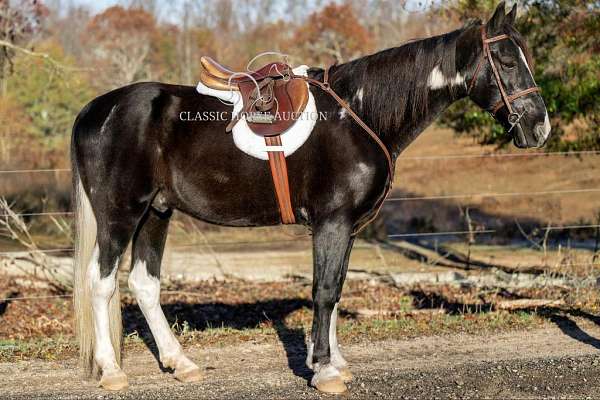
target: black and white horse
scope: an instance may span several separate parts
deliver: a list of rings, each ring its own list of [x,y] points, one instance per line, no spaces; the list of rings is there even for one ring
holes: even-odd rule
[[[172,210],[177,210],[204,221],[225,226],[267,226],[281,223],[268,163],[249,156],[235,148],[230,135],[224,134],[228,121],[183,121],[180,113],[204,111],[227,112],[231,109],[213,97],[199,95],[194,87],[139,82],[110,92],[93,100],[81,111],[74,125],[71,149],[77,220],[75,267],[75,308],[81,357],[86,367],[101,371],[101,387],[115,390],[127,387],[127,377],[120,367],[121,319],[116,274],[123,253],[132,241],[132,268],[128,281],[156,341],[162,364],[173,369],[176,378],[187,383],[200,380],[200,368],[186,356],[170,329],[159,302],[161,260]],[[333,67],[330,71],[330,85],[377,134],[395,159],[432,121],[454,102],[467,96],[484,110],[492,110],[501,99],[500,86],[510,95],[535,86],[523,37],[514,29],[515,7],[506,15],[503,2],[488,23],[475,22],[447,34],[412,42]],[[337,346],[335,321],[357,222],[372,214],[389,177],[384,153],[329,95],[317,88],[311,88],[318,110],[330,117],[317,122],[307,142],[287,159],[290,186],[296,221],[312,229],[314,265],[313,300],[314,316],[307,363],[315,372],[311,384],[323,392],[342,393],[352,376]],[[517,119],[503,106],[494,116],[510,132],[517,147],[538,147],[545,143],[551,131],[546,109],[540,93],[532,92],[510,101]],[[489,38],[507,34],[508,38],[489,43],[493,65],[485,58],[480,27]],[[323,69],[309,69],[308,76],[322,81]]]

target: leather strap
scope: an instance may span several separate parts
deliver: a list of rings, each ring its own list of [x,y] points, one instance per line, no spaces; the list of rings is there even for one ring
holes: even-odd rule
[[[338,104],[344,108],[347,112],[363,129],[375,142],[382,151],[386,158],[388,173],[388,179],[384,191],[378,200],[375,211],[367,217],[365,221],[359,222],[353,233],[353,237],[361,231],[371,222],[376,218],[391,190],[394,174],[394,164],[391,156],[388,150],[377,134],[352,110],[348,103],[341,98],[331,87],[329,81],[329,71],[331,67],[324,70],[324,77],[323,82],[315,79],[303,76],[299,76],[309,83],[320,88],[331,96]]]
[[[486,32],[486,25],[482,25],[480,29],[483,48],[482,55],[475,70],[474,74],[468,88],[468,95],[471,92],[485,60],[488,60],[501,95],[501,100],[494,105],[491,111],[492,114],[494,114],[505,106],[507,107],[509,114],[515,114],[511,103],[515,100],[519,98],[535,92],[541,92],[540,88],[536,86],[532,87],[509,96],[506,91],[501,79],[499,72],[492,57],[491,50],[489,44],[504,40],[511,40],[510,36],[506,34],[502,34],[488,39]]]
[[[284,153],[281,149],[282,144],[280,135],[275,136],[264,137],[268,152],[269,163],[277,200],[279,207],[282,224],[292,224],[296,223],[291,200],[288,176],[287,165]],[[268,149],[272,145],[273,150]]]
[[[522,91],[512,95],[508,96],[507,100],[508,100],[509,104],[515,100],[519,98],[535,92],[541,92],[540,88],[536,86]],[[504,100],[500,100],[500,101],[496,103],[492,109],[492,114],[494,114],[502,108],[505,106]]]

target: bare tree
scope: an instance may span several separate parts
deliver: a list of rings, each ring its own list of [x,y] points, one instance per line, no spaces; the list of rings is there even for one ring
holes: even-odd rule
[[[7,90],[6,83],[6,78],[12,73],[13,67],[13,59],[20,50],[28,50],[31,54],[31,51],[27,49],[35,35],[39,32],[43,18],[47,15],[47,10],[40,2],[33,0],[22,0],[18,1],[0,0],[0,95],[4,96]]]
[[[156,33],[156,22],[153,15],[142,9],[128,9],[118,6],[114,6],[93,18],[86,30],[86,39],[92,50],[92,61],[97,68],[100,76],[103,80],[103,84],[114,87],[121,86],[146,77],[148,73],[148,59],[151,49],[152,38]]]

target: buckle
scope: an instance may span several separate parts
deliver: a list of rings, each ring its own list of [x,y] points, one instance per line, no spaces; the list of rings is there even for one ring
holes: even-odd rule
[[[508,117],[508,122],[512,125],[516,125],[519,121],[521,119],[521,115],[515,112],[512,112]]]

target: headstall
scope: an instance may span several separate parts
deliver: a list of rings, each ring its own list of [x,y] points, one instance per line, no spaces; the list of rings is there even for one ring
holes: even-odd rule
[[[520,114],[514,110],[511,103],[517,99],[536,92],[540,92],[540,88],[536,86],[523,90],[511,95],[508,95],[503,84],[498,70],[492,56],[490,44],[504,40],[511,40],[510,36],[506,34],[502,34],[494,37],[488,38],[486,32],[486,25],[481,26],[481,35],[483,47],[483,53],[476,68],[468,89],[468,93],[470,94],[478,77],[485,60],[487,59],[493,72],[502,99],[493,106],[490,112],[494,115],[505,106],[509,112],[508,121],[511,126],[509,132],[520,122],[521,118],[525,115],[525,111]]]

